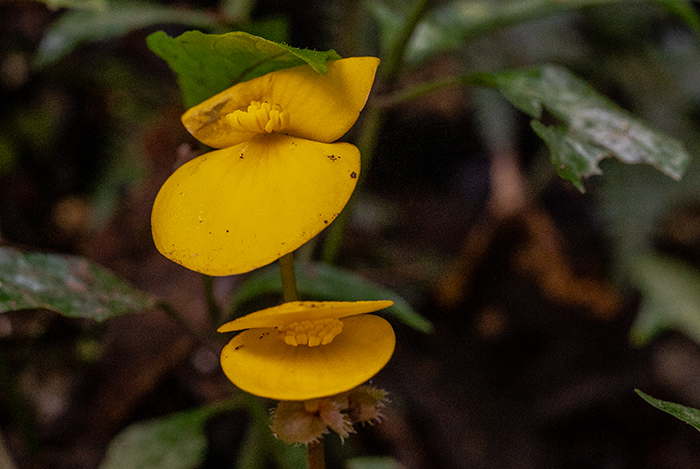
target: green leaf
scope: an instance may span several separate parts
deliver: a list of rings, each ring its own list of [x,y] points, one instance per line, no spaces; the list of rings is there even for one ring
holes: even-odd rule
[[[207,446],[205,427],[207,420],[218,413],[238,407],[237,403],[227,403],[212,405],[134,424],[128,427],[116,436],[109,445],[105,458],[98,469],[192,469],[198,467],[204,462]]]
[[[645,124],[591,88],[587,83],[561,67],[547,65],[540,68],[490,74],[475,75],[475,81],[496,88],[514,105],[535,119],[532,125],[537,134],[544,139],[550,150],[553,164],[561,177],[572,182],[579,190],[584,191],[582,179],[589,176],[602,173],[597,164],[606,156],[615,156],[626,164],[650,164],[666,175],[680,180],[691,158],[678,141],[651,129]],[[543,119],[546,110],[559,122],[554,125],[548,126],[539,121]]]
[[[157,24],[180,24],[192,27],[211,29],[217,28],[218,24],[213,16],[207,13],[182,9],[178,9],[155,4],[134,2],[112,4],[98,11],[92,10],[72,10],[67,12],[56,21],[49,29],[40,44],[34,60],[35,67],[44,67],[54,63],[69,53],[82,43],[99,41],[117,37],[134,30]]]
[[[160,31],[150,35],[147,39],[149,48],[166,61],[177,76],[182,92],[186,107],[191,107],[239,82],[249,80],[277,70],[308,64],[316,71],[323,74],[327,72],[327,61],[341,58],[334,50],[323,52],[294,48],[283,44],[279,44],[244,32],[236,32],[220,35],[205,34],[198,31],[189,31],[173,39],[164,32]]]
[[[682,262],[663,256],[650,254],[639,258],[632,265],[632,275],[642,295],[642,304],[640,312],[631,330],[631,336],[634,343],[643,344],[664,330],[679,330],[700,345],[700,272]]]
[[[126,313],[140,311],[154,306],[155,300],[146,294],[134,288],[108,271],[84,258],[65,255],[38,253],[26,253],[10,248],[0,248],[0,312],[37,308],[49,309],[70,317],[91,318],[99,321]]]
[[[311,263],[297,262],[295,268],[298,290],[300,295],[306,299],[336,301],[391,300],[395,304],[386,310],[398,319],[414,329],[427,333],[432,332],[432,324],[417,312],[402,298],[397,294],[386,288],[366,280],[351,272],[335,267],[320,263]],[[275,266],[255,271],[240,287],[232,306],[234,310],[238,308],[243,304],[262,295],[282,293],[282,288],[279,270]]]
[[[700,410],[693,408],[670,402],[657,399],[645,393],[638,389],[634,391],[649,404],[689,424],[699,431],[700,429]]]
[[[458,48],[466,41],[498,29],[567,11],[600,5],[628,2],[635,0],[569,0],[565,1],[551,0],[474,0],[470,1],[456,0],[449,2],[445,2],[434,8],[420,21],[407,47],[406,56],[407,62],[416,64],[437,54]],[[384,51],[390,46],[410,13],[408,6],[414,2],[364,0],[364,6],[376,17],[379,27],[381,44]]]
[[[691,1],[687,0],[656,0],[657,3],[683,21],[694,30],[696,34],[700,34],[700,14],[695,10]]]
[[[346,463],[348,469],[398,469],[402,467],[394,458],[386,456],[372,456],[370,457],[359,457],[348,460]]]
[[[39,0],[43,3],[53,9],[64,8],[62,7],[69,8],[102,11],[107,5],[107,0]]]

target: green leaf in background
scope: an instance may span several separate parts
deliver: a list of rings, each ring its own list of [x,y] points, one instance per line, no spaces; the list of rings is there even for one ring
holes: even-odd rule
[[[169,7],[155,4],[135,2],[110,3],[106,8],[98,10],[72,10],[67,12],[51,25],[39,46],[34,62],[36,67],[44,67],[54,63],[69,53],[79,45],[83,43],[98,41],[117,37],[134,30],[157,24],[180,24],[195,28],[201,28],[214,30],[220,27],[213,16],[203,12]]]
[[[100,11],[103,10],[107,5],[107,0],[38,0],[53,9],[64,8],[69,8]]]
[[[649,404],[689,424],[699,431],[700,429],[700,410],[688,407],[678,404],[657,399],[635,388],[635,392]]]
[[[466,41],[498,29],[563,12],[588,7],[618,3],[631,2],[636,0],[498,0],[475,0],[469,1],[456,0],[449,2],[442,2],[428,13],[418,25],[407,47],[406,56],[407,63],[417,64],[437,54],[458,48]],[[371,12],[378,22],[382,47],[385,52],[391,44],[409,15],[409,5],[414,2],[365,0],[364,5]]]
[[[300,295],[306,299],[337,301],[390,300],[395,304],[386,310],[398,319],[416,330],[427,333],[432,332],[432,324],[417,312],[402,298],[397,294],[386,288],[368,281],[351,272],[321,263],[297,262],[295,268],[298,290]],[[232,306],[234,310],[238,308],[243,304],[262,295],[283,292],[278,268],[274,266],[258,270],[249,276],[239,288]]]
[[[55,254],[33,253],[26,253],[10,248],[0,248],[0,312],[38,308],[49,309],[70,317],[91,318],[99,321],[129,312],[137,312],[154,306],[155,300],[146,294],[130,286],[126,282],[99,266],[82,257]]]
[[[371,457],[359,457],[346,461],[347,469],[399,469],[403,466],[398,463],[393,457],[373,456]]]
[[[134,424],[128,427],[116,436],[109,445],[106,455],[98,469],[192,469],[201,466],[206,455],[207,443],[205,432],[205,426],[208,419],[221,412],[239,407],[238,403],[226,403],[212,405]]]
[[[164,32],[160,31],[150,35],[147,40],[149,48],[168,63],[172,70],[176,73],[186,107],[191,107],[239,82],[249,80],[274,71],[305,64],[309,65],[318,72],[323,74],[327,72],[327,61],[341,58],[332,50],[323,52],[294,48],[283,44],[279,44],[244,32],[236,32],[220,35],[205,34],[198,31],[189,31],[173,39]]]
[[[643,344],[664,330],[675,330],[683,332],[691,339],[700,345],[700,272],[680,261],[658,255],[649,254],[638,259],[632,265],[631,274],[642,294],[642,304],[640,312],[631,330],[631,339],[637,344]]]
[[[559,175],[584,192],[583,178],[602,172],[598,166],[599,161],[608,156],[615,156],[623,162],[629,164],[645,163],[653,166],[663,173],[675,179],[680,179],[691,159],[679,141],[655,131],[591,88],[587,83],[561,67],[547,65],[540,68],[490,74],[479,74],[474,77],[488,86],[496,88],[514,105],[535,119],[532,125],[537,134],[544,139],[550,149],[552,161]],[[559,122],[549,127],[542,123],[545,110]]]
[[[700,15],[694,8],[691,0],[656,0],[657,3],[683,21],[694,30],[696,34],[700,34]]]

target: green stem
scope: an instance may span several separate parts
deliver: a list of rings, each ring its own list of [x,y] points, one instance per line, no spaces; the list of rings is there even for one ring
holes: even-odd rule
[[[491,87],[495,87],[495,83],[489,82],[485,74],[475,74],[455,76],[429,82],[419,84],[412,87],[395,92],[388,96],[382,98],[377,104],[379,107],[388,108],[422,97],[445,88],[469,85],[477,85]]]
[[[381,79],[385,85],[390,85],[396,80],[403,64],[406,49],[409,41],[418,23],[429,7],[429,0],[417,0],[414,5],[401,30],[389,48],[379,69]],[[383,106],[368,106],[364,116],[364,121],[357,139],[357,145],[362,156],[360,177],[358,181],[356,191],[360,188],[367,173],[374,154],[377,137],[385,118],[386,110]],[[352,210],[354,196],[338,217],[331,225],[328,230],[321,256],[322,261],[328,264],[335,264],[342,242],[343,234]]]
[[[393,42],[390,46],[386,55],[381,62],[383,66],[379,68],[383,80],[385,84],[390,85],[395,81],[402,67],[405,56],[405,52],[416,27],[428,8],[430,0],[417,0],[414,4],[412,9],[405,21],[402,28],[396,36]]]
[[[307,445],[307,455],[308,469],[325,469],[325,461],[323,444],[323,440],[311,443]]]
[[[156,307],[162,310],[184,329],[198,342],[201,343],[205,341],[201,334],[196,331],[192,326],[190,322],[174,307],[168,303],[164,301],[159,301],[156,303]]]
[[[221,309],[216,300],[214,289],[214,281],[213,277],[206,275],[202,275],[205,295],[206,307],[210,324],[213,328],[217,328],[222,316]]]
[[[357,145],[362,156],[361,163],[361,169],[356,190],[361,187],[366,174],[375,151],[375,146],[376,136],[380,130],[385,116],[385,110],[381,108],[372,106],[367,109],[364,122],[357,140]],[[339,215],[328,229],[321,255],[321,260],[325,263],[333,265],[336,262],[340,249],[345,228],[351,215],[355,197],[353,195]]]
[[[297,289],[293,255],[293,253],[291,252],[279,258],[279,266],[282,283],[284,302],[298,301],[299,297]]]

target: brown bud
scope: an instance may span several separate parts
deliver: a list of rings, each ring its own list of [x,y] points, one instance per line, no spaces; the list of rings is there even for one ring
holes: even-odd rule
[[[368,385],[364,385],[349,391],[332,396],[304,401],[281,401],[274,413],[273,423],[271,427],[275,435],[284,442],[289,443],[306,445],[318,441],[328,431],[328,427],[338,434],[342,441],[355,431],[353,427],[355,423],[372,423],[380,421],[382,416],[381,411],[385,404],[387,392]]]

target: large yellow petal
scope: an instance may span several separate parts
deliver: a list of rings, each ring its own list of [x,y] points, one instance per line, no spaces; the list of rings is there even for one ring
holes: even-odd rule
[[[360,154],[355,146],[345,143],[326,144],[277,134],[262,135],[239,145],[205,154],[183,165],[165,182],[155,200],[152,215],[152,233],[157,248],[166,257],[192,270],[215,276],[243,273],[267,264],[296,249],[324,229],[342,210],[354,189],[360,171]]]
[[[330,344],[314,347],[288,345],[277,337],[275,329],[249,329],[237,335],[223,349],[221,355],[221,365],[227,377],[238,387],[252,394],[276,400],[304,400],[327,396],[347,391],[367,381],[383,368],[393,353],[395,345],[395,336],[391,326],[385,319],[372,315],[360,315],[345,318],[343,331]]]
[[[214,148],[223,148],[241,143],[255,135],[251,132],[234,130],[225,119],[225,115],[237,110],[245,110],[252,101],[267,102],[280,105],[290,116],[290,123],[283,133],[322,142],[333,142],[346,133],[355,122],[364,106],[371,89],[379,59],[372,57],[342,59],[328,62],[328,72],[324,75],[317,72],[307,65],[300,66],[269,73],[258,78],[237,84],[187,111],[182,117],[183,124],[198,140]]]
[[[385,300],[377,301],[357,301],[353,302],[331,301],[301,301],[289,302],[252,313],[220,326],[217,332],[227,332],[253,328],[284,326],[293,322],[305,320],[334,319],[377,311],[391,306],[394,302]]]

